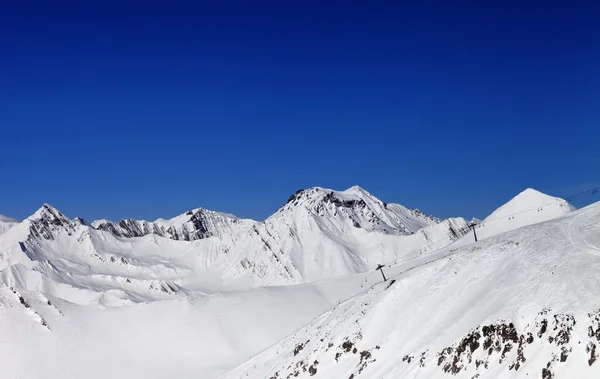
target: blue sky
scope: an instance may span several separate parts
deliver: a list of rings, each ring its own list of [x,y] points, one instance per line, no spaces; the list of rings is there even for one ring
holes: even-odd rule
[[[151,219],[173,216],[198,206],[262,220],[274,211],[297,189],[315,186],[343,189],[358,184],[386,202],[397,202],[442,217],[454,216],[483,217],[528,186],[565,197],[570,190],[599,185],[600,149],[600,7],[592,2],[563,2],[562,8],[551,2],[428,2],[365,2],[361,5],[341,2],[254,2],[250,1],[137,3],[85,2],[53,4],[10,0],[0,5],[0,129],[0,213],[23,219],[47,201],[71,217],[118,219],[128,217]],[[595,198],[582,196],[575,205],[592,202]]]

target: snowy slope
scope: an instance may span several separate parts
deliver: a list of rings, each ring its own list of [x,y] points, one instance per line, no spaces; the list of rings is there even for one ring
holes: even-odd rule
[[[76,304],[99,304],[107,306],[184,297],[193,292],[212,292],[261,286],[304,283],[333,277],[370,271],[380,263],[389,263],[411,258],[451,243],[467,231],[465,221],[461,219],[437,220],[399,206],[390,207],[356,186],[346,191],[340,192],[315,188],[306,192],[315,196],[296,195],[296,200],[287,204],[274,215],[261,223],[203,210],[169,220],[159,220],[151,224],[159,230],[180,231],[191,225],[190,234],[193,238],[174,239],[174,234],[163,236],[159,233],[141,233],[131,225],[141,226],[137,222],[116,225],[96,222],[91,227],[79,219],[71,220],[47,203],[33,215],[0,236],[0,265],[19,287],[31,290],[43,290]],[[201,215],[212,215],[201,223],[202,228],[197,228],[189,220]],[[200,230],[211,230],[212,235],[199,237]]]
[[[157,378],[196,378],[211,379],[243,362],[250,357],[286,336],[315,317],[333,307],[338,302],[360,291],[364,280],[361,276],[337,279],[331,282],[294,286],[257,288],[249,291],[231,292],[207,296],[200,294],[172,300],[141,303],[120,307],[81,306],[73,304],[38,291],[14,290],[0,277],[0,331],[3,342],[0,346],[1,377],[36,379],[56,378],[65,379],[104,379],[109,377],[138,379]]]
[[[87,282],[82,278],[87,275],[72,275],[71,284],[60,283],[58,277],[48,278],[43,268],[34,265],[30,270],[25,263],[12,265],[0,274],[0,332],[4,343],[0,345],[0,361],[3,375],[12,378],[104,378],[108,377],[151,378],[202,378],[211,379],[232,368],[284,337],[341,301],[378,282],[379,272],[372,272],[301,285],[257,288],[244,291],[230,291],[208,295],[186,289],[170,295],[159,290],[154,293],[142,293],[142,286],[134,299],[137,303],[124,303],[107,274],[91,275]],[[56,210],[50,207],[39,210],[38,217],[60,216]],[[52,229],[61,219],[47,218]],[[132,279],[128,285],[131,292],[135,290],[136,281]],[[65,254],[64,263],[74,260]],[[168,243],[189,244],[165,239]],[[64,268],[51,264],[57,267],[56,276]],[[127,304],[118,308],[110,305]]]
[[[600,284],[597,273],[600,269],[600,202],[558,219],[525,227],[474,243],[459,249],[447,248],[429,255],[428,262],[407,262],[388,269],[391,280],[377,284],[320,316],[284,340],[222,377],[233,378],[385,378],[590,378],[600,376],[599,350],[600,336]]]
[[[380,263],[388,263],[409,258],[451,243],[467,232],[465,220],[459,218],[442,221],[428,217],[417,211],[411,211],[399,205],[387,205],[359,187],[353,187],[345,191],[335,191],[317,187],[306,190],[302,190],[293,195],[283,207],[262,223],[255,225],[253,229],[268,251],[273,253],[286,268],[286,271],[293,280],[312,281],[343,275],[365,272],[374,268]],[[261,244],[256,241],[249,241],[256,246]]]
[[[427,256],[441,237],[446,245],[466,231],[463,219],[437,220],[399,206],[393,211],[386,210],[386,205],[356,189],[324,196],[316,201],[278,212],[263,222],[194,240],[178,240],[155,233],[131,237],[92,227],[80,219],[70,219],[48,204],[0,236],[0,333],[6,343],[0,345],[0,362],[4,376],[19,378],[98,378],[115,377],[148,378],[187,377],[214,378],[284,337],[339,302],[361,291],[378,280],[379,273],[372,270],[376,264]],[[183,222],[162,220],[154,223],[165,228]],[[255,288],[262,285],[279,285],[286,287]],[[316,283],[292,285],[325,279]]]
[[[274,373],[260,365],[285,366],[276,378],[295,374],[288,366],[309,351],[294,339],[291,356],[286,356],[290,333],[305,325],[304,336],[329,331],[319,338],[309,337],[316,344],[313,353],[322,356],[317,364],[296,366],[299,376],[312,373],[330,378],[366,375],[374,363],[358,374],[352,356],[367,362],[381,351],[391,354],[375,377],[396,377],[393,353],[398,352],[414,365],[400,371],[403,377],[431,377],[409,358],[429,349],[424,360],[431,375],[439,375],[435,353],[452,345],[478,326],[504,319],[517,320],[522,309],[510,303],[521,286],[530,285],[528,301],[539,292],[542,300],[531,312],[536,315],[549,306],[547,326],[552,327],[551,312],[567,312],[547,299],[552,296],[536,287],[548,285],[545,270],[569,244],[551,226],[563,222],[581,246],[600,244],[589,238],[595,231],[571,221],[569,217],[486,238],[477,244],[471,244],[465,219],[440,220],[395,204],[386,204],[357,186],[341,192],[316,187],[296,193],[282,208],[262,223],[243,219],[239,224],[234,216],[220,214],[202,223],[211,235],[200,236],[190,220],[194,213],[151,223],[161,230],[185,228],[198,239],[151,232],[132,237],[124,236],[136,228],[117,231],[90,226],[81,219],[70,219],[48,204],[0,235],[0,334],[7,343],[0,345],[0,366],[6,377],[47,378],[104,378],[108,377],[153,378],[215,378],[275,343],[276,354],[271,348],[252,362],[233,371],[228,377],[270,378]],[[373,269],[381,262],[396,282],[380,284],[381,274]],[[342,355],[330,362],[322,344]],[[571,291],[569,275],[556,282]],[[594,292],[593,283],[583,282],[578,283]],[[539,266],[548,249],[550,257]],[[505,280],[516,283],[504,289]],[[353,346],[347,351],[346,336]],[[377,340],[378,349],[368,344]],[[548,352],[557,353],[551,343]]]
[[[529,188],[520,193],[508,202],[500,207],[481,222],[479,224],[477,228],[478,237],[481,239],[525,226],[557,218],[562,216],[575,209],[566,200],[544,194],[534,189]]]
[[[10,217],[6,216],[0,214],[0,234],[2,234],[17,223],[19,221]]]

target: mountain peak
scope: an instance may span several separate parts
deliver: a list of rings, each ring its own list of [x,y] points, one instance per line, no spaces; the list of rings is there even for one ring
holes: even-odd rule
[[[308,189],[300,189],[290,196],[287,202],[279,211],[300,205],[304,205],[310,207],[324,202],[327,203],[331,203],[337,206],[349,207],[357,204],[363,206],[368,197],[373,199],[371,200],[385,204],[375,198],[367,192],[358,186],[353,186],[344,191],[340,191],[319,187],[312,187]]]
[[[544,193],[533,188],[527,188],[521,192],[517,195],[516,194],[515,198],[520,197],[536,197],[553,198],[553,197]]]
[[[286,203],[274,214],[275,219],[291,213],[297,214],[300,218],[307,210],[313,217],[317,217],[334,220],[332,228],[349,230],[356,229],[362,229],[368,232],[373,231],[385,234],[400,235],[407,235],[412,234],[425,226],[440,222],[437,218],[426,216],[417,211],[412,211],[398,204],[388,204],[380,200],[361,187],[356,185],[342,191],[338,191],[320,187],[314,187],[307,189],[301,189],[292,194]]]
[[[60,211],[49,204],[48,203],[44,203],[34,214],[27,218],[30,219],[48,218],[55,219],[67,219]]]
[[[152,222],[144,220],[128,219],[124,219],[118,222],[114,222],[107,220],[97,220],[91,223],[94,229],[105,231],[119,237],[141,237],[149,234],[153,234],[170,239],[190,241],[228,234],[234,233],[234,229],[242,229],[256,222],[252,220],[242,219],[230,214],[212,211],[202,208],[196,208],[169,219],[159,218]]]
[[[544,207],[562,208],[564,211],[563,213],[570,211],[574,209],[567,201],[561,198],[550,196],[532,188],[527,188],[514,197],[496,210],[484,220],[484,222],[493,219],[510,216],[517,213],[521,213],[530,211],[543,210]]]
[[[561,198],[551,196],[531,188],[527,188],[500,207],[479,223],[477,230],[477,235],[482,239],[522,227],[547,221],[563,216],[575,209],[565,200]]]
[[[74,223],[78,225],[88,225],[86,221],[83,218],[79,217],[75,217],[73,220]]]
[[[369,193],[366,191],[361,187],[357,185],[355,185],[349,188],[342,192],[349,193]]]
[[[42,207],[38,209],[35,213],[27,218],[30,223],[31,229],[34,234],[40,234],[46,239],[50,240],[53,239],[53,231],[61,229],[67,230],[70,235],[75,228],[75,224],[58,210],[49,204],[45,203]]]

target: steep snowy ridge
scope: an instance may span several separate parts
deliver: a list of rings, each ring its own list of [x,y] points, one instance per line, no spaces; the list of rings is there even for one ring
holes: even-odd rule
[[[226,234],[233,234],[238,230],[251,227],[256,222],[252,220],[240,219],[235,216],[199,208],[168,220],[163,219],[159,219],[153,222],[143,220],[125,219],[117,223],[106,220],[97,220],[91,223],[95,229],[107,231],[116,236],[123,237],[139,237],[150,234],[154,234],[171,239],[178,240],[191,241]]]
[[[428,256],[427,261],[416,265],[405,262],[386,270],[390,280],[375,285],[320,316],[298,331],[221,378],[226,379],[247,378],[251,379],[332,378],[372,379],[413,378],[590,378],[600,376],[599,351],[600,337],[600,300],[597,295],[600,290],[597,273],[600,268],[600,202],[556,220],[529,226],[495,236],[459,249],[449,247]]]

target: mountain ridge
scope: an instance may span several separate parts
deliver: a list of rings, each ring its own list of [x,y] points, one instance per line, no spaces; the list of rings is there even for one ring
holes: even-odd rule
[[[6,245],[3,267],[17,261],[44,275],[44,281],[59,281],[85,291],[92,286],[110,287],[116,296],[92,296],[90,302],[106,297],[108,304],[125,304],[142,300],[150,301],[185,293],[190,288],[202,288],[211,291],[230,286],[250,287],[268,285],[298,284],[371,270],[379,263],[391,262],[432,251],[441,237],[449,243],[467,232],[464,219],[439,220],[408,209],[400,205],[386,204],[357,185],[345,191],[334,191],[318,187],[298,192],[295,201],[302,204],[284,206],[262,223],[200,208],[167,220],[162,219],[152,222],[128,219],[119,222],[95,221],[90,224],[79,218],[70,219],[49,204],[44,204],[11,233],[0,238],[0,244]],[[65,269],[70,277],[64,277],[55,270]],[[76,273],[78,280],[71,279]]]
[[[385,269],[388,278],[343,302],[237,368],[218,378],[340,378],[391,379],[402,377],[440,379],[450,377],[465,378],[572,378],[597,377],[600,372],[598,345],[600,341],[600,302],[596,295],[599,288],[595,273],[600,265],[600,202],[563,217],[515,229],[457,249],[451,245],[431,255],[423,265],[407,266],[408,262]]]
[[[70,219],[48,203],[0,236],[0,328],[15,347],[21,340],[40,348],[29,355],[41,364],[19,366],[17,357],[27,348],[7,351],[0,346],[0,355],[11,357],[7,370],[18,377],[47,377],[50,371],[58,376],[67,365],[80,375],[90,364],[99,366],[88,376],[99,379],[116,374],[104,363],[125,357],[129,375],[171,377],[175,371],[182,377],[215,377],[263,350],[288,346],[278,352],[285,363],[278,374],[263,371],[260,356],[249,364],[258,371],[247,371],[248,365],[243,365],[229,377],[282,378],[299,376],[367,378],[388,351],[400,353],[417,366],[425,349],[426,378],[443,371],[446,364],[463,376],[477,371],[469,363],[469,355],[461,355],[463,340],[474,341],[473,333],[488,333],[491,327],[503,349],[511,342],[510,364],[516,362],[520,336],[535,330],[519,326],[516,319],[499,320],[497,313],[485,313],[489,307],[504,308],[516,294],[496,301],[498,291],[482,282],[503,283],[499,274],[517,272],[515,256],[541,260],[545,254],[531,255],[528,240],[511,236],[535,228],[536,251],[566,245],[552,225],[572,226],[572,246],[597,243],[587,237],[579,238],[576,232],[584,219],[565,207],[556,208],[566,217],[564,221],[558,213],[537,210],[523,221],[540,223],[504,233],[498,226],[513,228],[516,221],[508,218],[491,221],[475,231],[482,236],[476,244],[467,221],[461,218],[437,219],[395,204],[388,204],[357,187],[340,192],[319,187],[303,191],[267,219],[238,228],[233,217],[216,213],[215,219],[225,218],[237,227],[192,240],[176,239],[151,233],[130,237],[97,228],[78,218]],[[65,362],[63,355],[55,354],[57,337],[79,350],[66,356],[85,363]],[[536,319],[544,303],[532,315],[523,314],[532,323],[545,321],[554,329],[553,316],[566,314],[558,306],[544,318]],[[416,309],[424,303],[442,306],[455,302],[455,311],[429,309],[412,318],[407,310]],[[159,228],[188,224],[192,215],[185,214],[154,224]],[[484,305],[481,309],[461,308],[460,295],[464,293]],[[439,323],[441,315],[458,323],[457,332],[448,334],[449,327]],[[416,333],[427,329],[426,338],[412,339],[398,333],[411,329]],[[402,345],[383,344],[381,335],[397,336]],[[466,312],[478,316],[461,323],[458,315]],[[76,343],[83,332],[87,337],[94,346]],[[381,283],[381,273],[374,270],[381,264],[389,282]],[[444,363],[440,369],[433,362],[439,354],[444,354]],[[316,325],[330,334],[313,337]],[[553,344],[544,346],[560,356],[563,352]],[[521,277],[539,277],[540,273],[527,270]],[[303,354],[313,350],[323,358],[313,359]],[[561,366],[552,360],[548,369],[555,373]],[[386,327],[380,331],[363,327],[371,324]],[[394,320],[385,320],[386,308],[394,314]],[[119,320],[129,320],[139,327],[130,328]],[[530,350],[524,346],[523,355],[532,362]],[[517,340],[515,344],[510,322],[516,325]],[[178,352],[165,358],[164,348]],[[576,314],[578,322],[588,323],[586,318]],[[158,368],[147,361],[149,356],[159,364]],[[343,367],[342,374],[326,369]],[[430,330],[425,327],[435,321],[437,326]],[[448,289],[457,279],[460,286]],[[283,376],[291,362],[292,371]],[[570,216],[580,223],[569,223]],[[545,335],[556,339],[556,332]],[[243,329],[256,330],[248,335]],[[486,246],[495,249],[491,255]]]

